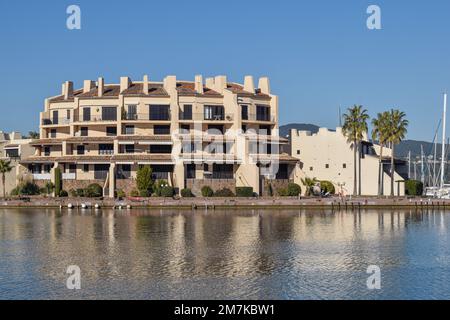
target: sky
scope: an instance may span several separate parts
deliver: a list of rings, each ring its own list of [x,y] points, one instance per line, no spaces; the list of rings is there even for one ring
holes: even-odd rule
[[[249,0],[141,1],[137,0],[121,1],[92,0],[88,1],[47,0],[43,1],[0,1],[0,93],[1,97],[0,130],[26,132],[39,129],[39,112],[44,110],[44,98],[59,94],[64,80],[74,81],[75,87],[81,87],[83,79],[96,79],[102,75],[107,83],[117,83],[120,76],[128,76],[138,81],[147,73],[151,80],[161,81],[165,76],[173,74],[183,80],[193,80],[196,74],[207,76],[226,75],[230,81],[242,83],[245,75],[270,77],[272,92],[280,97],[280,124],[295,123],[311,123],[334,129],[339,123],[338,111],[360,103],[374,116],[379,112],[395,107],[405,112],[410,122],[408,139],[432,140],[438,123],[442,116],[443,92],[450,91],[450,0],[417,1],[401,0],[327,0],[257,1]],[[366,26],[368,5],[377,4],[381,10],[381,30],[369,30]],[[68,6],[75,4],[81,8],[81,30],[69,30],[66,25]]]

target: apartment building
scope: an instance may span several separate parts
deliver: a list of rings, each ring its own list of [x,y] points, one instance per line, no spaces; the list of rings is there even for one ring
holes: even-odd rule
[[[317,134],[313,134],[309,131],[298,131],[292,128],[290,136],[291,155],[300,159],[300,170],[299,177],[295,177],[298,184],[302,177],[315,178],[332,182],[338,192],[340,191],[347,195],[353,194],[354,186],[354,156],[353,145],[347,141],[347,139],[342,132],[342,128],[339,127],[334,130],[330,130],[326,128],[320,128]],[[374,196],[378,195],[378,174],[380,146],[369,141],[366,134],[360,151],[361,157],[361,162],[357,161],[357,172],[361,173],[360,185],[362,195],[370,196]],[[391,182],[390,178],[392,149],[384,147],[383,150],[381,182],[383,195],[387,196],[391,194]],[[408,170],[406,161],[395,159],[394,194],[402,196],[405,194],[405,182],[408,178]]]
[[[67,190],[82,188],[95,181],[104,187],[104,196],[112,197],[119,188],[128,194],[135,186],[136,173],[140,165],[148,165],[152,167],[154,179],[165,179],[178,190],[189,187],[198,195],[202,186],[208,185],[217,190],[226,187],[232,190],[237,186],[252,186],[255,192],[264,195],[267,191],[268,184],[285,185],[292,179],[298,159],[279,152],[281,146],[289,141],[278,136],[278,97],[270,92],[269,78],[260,78],[256,87],[252,76],[246,76],[243,84],[228,82],[226,75],[203,79],[202,75],[197,75],[193,81],[180,81],[174,76],[168,76],[161,82],[150,81],[147,75],[141,81],[133,81],[128,77],[120,77],[120,84],[106,84],[101,77],[97,81],[85,80],[81,89],[74,89],[73,83],[68,81],[63,84],[61,94],[45,100],[45,109],[40,115],[40,139],[30,142],[36,150],[36,154],[21,162],[39,183],[54,179],[54,169],[58,167],[62,170],[63,188]]]
[[[31,139],[24,139],[21,134],[22,133],[17,132],[7,133],[0,130],[0,160],[10,161],[11,165],[13,168],[11,172],[5,174],[5,190],[8,195],[17,185],[22,176],[23,171],[20,163],[21,159],[26,158],[34,154],[34,148],[30,145]],[[3,195],[3,186],[0,182],[0,195]]]

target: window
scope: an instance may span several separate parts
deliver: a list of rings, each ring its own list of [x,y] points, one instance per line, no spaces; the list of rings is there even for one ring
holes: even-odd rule
[[[297,155],[300,155],[300,150],[297,150]]]
[[[114,145],[112,144],[99,144],[99,154],[102,155],[109,155],[114,153]]]
[[[206,105],[204,108],[204,120],[224,120],[224,107],[220,105],[214,106]]]
[[[256,107],[257,111],[256,118],[257,121],[270,121],[270,108],[269,106],[261,105],[257,105]]]
[[[157,135],[169,135],[170,133],[170,126],[162,125],[155,125],[154,128],[154,134]]]
[[[194,164],[187,164],[186,167],[186,179],[195,179],[196,177],[196,165]]]
[[[170,171],[171,172],[173,172],[173,165],[152,165],[152,178],[153,180],[162,179],[168,179]]]
[[[17,148],[13,149],[5,149],[6,155],[6,157],[11,158],[17,158],[21,157],[19,155],[19,149]]]
[[[126,120],[136,120],[138,119],[137,112],[137,105],[128,105],[127,107]]]
[[[91,108],[89,107],[84,107],[83,110],[83,121],[90,121],[91,119]]]
[[[213,164],[213,169],[212,178],[215,179],[232,179],[234,178],[233,171],[233,165],[231,164]]]
[[[117,178],[120,179],[129,179],[131,176],[131,165],[127,164],[121,164],[123,165],[119,165],[117,169]]]
[[[74,164],[70,164],[69,167],[69,173],[76,173],[76,165]]]
[[[44,156],[50,156],[50,154],[51,150],[49,146],[45,146],[47,147],[44,147]]]
[[[183,142],[182,145],[181,153],[195,153],[196,149],[195,146],[195,142]]]
[[[192,105],[184,105],[183,110],[183,111],[180,115],[180,119],[183,120],[192,120]]]
[[[309,167],[311,168],[308,170],[313,171],[313,167]]]
[[[189,134],[190,130],[190,125],[181,125],[180,127],[181,133],[185,134]]]
[[[66,119],[69,120],[70,118],[70,109],[67,109],[66,112]]]
[[[149,120],[161,120],[165,121],[170,120],[170,106],[168,105],[149,105]]]
[[[85,146],[83,145],[78,145],[77,148],[77,155],[84,155],[85,153]]]
[[[346,170],[347,166],[344,162],[343,167],[344,170],[345,168]]]
[[[329,164],[326,164],[325,167],[327,169],[329,169]]]
[[[271,135],[271,126],[270,126],[263,125],[259,126],[259,134],[264,135]]]
[[[81,127],[80,130],[80,134],[83,138],[84,137],[88,136],[88,127]]]
[[[89,173],[89,165],[88,164],[84,164],[83,167],[83,172],[87,173],[88,171]]]
[[[107,127],[106,130],[106,135],[109,136],[117,136],[117,127]]]
[[[109,170],[109,165],[107,164],[95,164],[94,167],[94,179],[99,180],[105,180],[108,174]]]
[[[126,125],[125,128],[125,134],[128,135],[134,135],[135,131],[135,127],[132,125]]]
[[[283,180],[289,179],[288,165],[286,164],[279,164],[278,170],[276,174],[276,179],[285,179]]]
[[[211,134],[223,134],[224,132],[224,126],[222,125],[208,125],[208,133]]]
[[[241,116],[242,120],[248,120],[248,105],[241,105]]]
[[[44,168],[43,171],[45,173],[50,173],[51,171],[51,165],[47,164],[46,164],[42,167]]]
[[[242,128],[242,133],[245,133],[247,130],[247,125],[242,125],[241,130]]]
[[[52,138],[56,138],[57,137],[57,133],[56,129],[51,129],[50,136]]]
[[[125,145],[125,153],[134,153],[135,151],[134,144],[128,144],[130,145]]]
[[[113,107],[109,106],[110,107],[102,107],[102,120],[107,121],[116,121],[117,119],[117,107]]]
[[[155,154],[170,154],[172,151],[172,146],[170,145],[150,145],[149,152]]]
[[[56,110],[57,111],[53,111],[52,114],[52,124],[58,124],[58,111]]]

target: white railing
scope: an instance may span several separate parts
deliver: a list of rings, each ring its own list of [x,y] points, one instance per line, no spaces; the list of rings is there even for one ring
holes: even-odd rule
[[[51,180],[51,174],[49,173],[45,173],[47,174],[33,174],[33,179],[36,180]]]
[[[74,173],[63,173],[62,175],[62,179],[65,180],[75,180],[76,178],[76,174]]]

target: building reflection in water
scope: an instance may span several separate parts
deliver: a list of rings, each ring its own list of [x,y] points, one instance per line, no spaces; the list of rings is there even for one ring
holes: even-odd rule
[[[449,257],[448,240],[448,215],[442,211],[402,211],[398,210],[368,211],[317,211],[289,210],[273,212],[263,210],[235,211],[189,211],[135,210],[128,211],[96,210],[79,210],[27,209],[23,210],[0,210],[0,251],[2,258],[0,273],[9,277],[12,287],[15,281],[33,281],[45,284],[45,290],[35,295],[45,297],[64,297],[71,294],[63,290],[67,276],[65,272],[69,265],[79,265],[82,271],[82,284],[85,289],[80,297],[109,298],[129,297],[150,298],[255,298],[323,298],[370,297],[365,287],[367,266],[374,264],[388,271],[383,281],[388,281],[393,296],[402,292],[398,288],[417,281],[400,273],[415,264],[424,267],[432,256]],[[448,268],[450,259],[439,259],[436,266]]]

